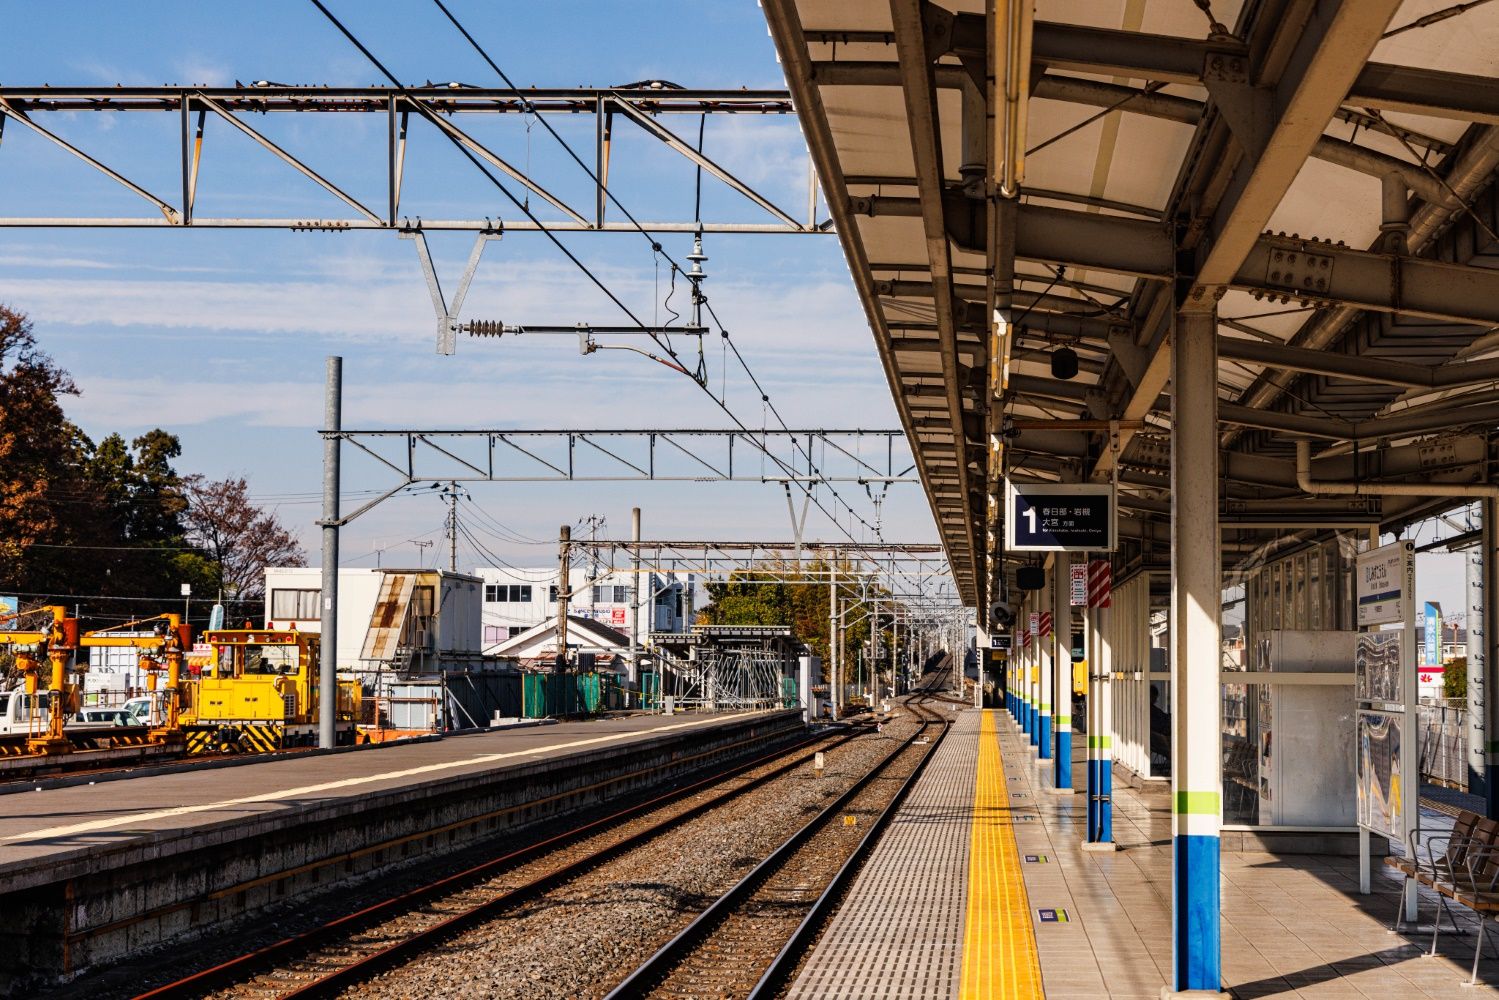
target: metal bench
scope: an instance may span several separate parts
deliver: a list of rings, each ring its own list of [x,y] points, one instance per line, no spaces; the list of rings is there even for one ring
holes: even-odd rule
[[[1465,810],[1460,812],[1451,831],[1413,831],[1408,839],[1405,857],[1387,857],[1384,862],[1407,878],[1431,889],[1437,896],[1438,906],[1429,956],[1437,954],[1442,917],[1445,913],[1454,933],[1465,933],[1458,925],[1446,902],[1450,900],[1471,909],[1480,920],[1472,969],[1467,985],[1477,985],[1478,966],[1485,940],[1485,920],[1491,916],[1499,917],[1499,823]],[[1399,932],[1404,926],[1404,899],[1402,894],[1392,930]]]

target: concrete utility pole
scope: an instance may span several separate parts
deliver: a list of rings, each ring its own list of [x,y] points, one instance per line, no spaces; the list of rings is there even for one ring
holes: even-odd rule
[[[837,612],[837,574],[835,566],[830,556],[829,561],[829,643],[828,647],[829,659],[830,699],[834,721],[839,717],[839,702],[837,682],[838,672],[838,659],[836,650],[838,617]]]
[[[557,655],[555,669],[558,673],[565,676],[567,659],[568,614],[570,591],[569,577],[570,547],[570,525],[562,525],[560,529],[558,602],[557,637]]]
[[[639,683],[639,643],[641,599],[641,562],[639,545],[641,538],[641,509],[635,506],[632,510],[631,528],[632,552],[632,569],[630,591],[629,648],[627,680],[632,684]],[[645,588],[648,593],[651,588]]]
[[[319,522],[322,530],[321,600],[318,735],[319,747],[332,749],[336,740],[337,678],[336,668],[340,495],[340,439],[335,435],[341,428],[341,403],[342,359],[338,356],[329,356],[326,361],[325,406],[324,431],[324,442],[322,518]]]
[[[458,517],[457,512],[458,489],[455,482],[450,482],[447,492],[447,498],[449,502],[449,510],[447,522],[447,528],[450,553],[450,572],[456,573],[457,569],[456,550]]]

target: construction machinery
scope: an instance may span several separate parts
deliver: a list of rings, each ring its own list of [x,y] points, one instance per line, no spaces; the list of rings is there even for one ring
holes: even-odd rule
[[[153,739],[179,739],[181,735],[180,716],[189,691],[184,685],[184,665],[186,653],[193,647],[191,627],[182,623],[180,616],[169,613],[85,633],[78,640],[83,648],[101,647],[132,648],[139,651],[139,664],[146,676],[150,707],[146,719]],[[142,626],[150,626],[150,634],[141,636]],[[160,682],[162,672],[166,675],[165,688]]]
[[[189,753],[267,752],[295,747],[316,746],[320,692],[318,688],[320,637],[293,629],[209,630],[201,639],[214,650],[196,683],[192,711],[184,717]],[[354,743],[362,687],[356,679],[340,679],[337,684],[336,729],[338,743]]]
[[[9,762],[0,771],[12,777],[26,770],[25,761],[78,756],[82,763],[155,757],[183,749],[179,719],[184,651],[191,645],[190,633],[177,615],[163,615],[94,632],[81,632],[79,623],[60,606],[44,606],[0,617],[0,646],[12,648],[22,685],[15,690],[0,693],[0,756]],[[88,666],[77,657],[80,650],[95,647],[125,647],[137,649],[148,679],[148,692],[154,706],[145,726],[69,729],[68,719],[80,709],[82,691],[81,676]],[[166,687],[161,688],[159,677],[165,671]],[[146,624],[153,626],[143,635],[139,629]]]
[[[9,741],[23,747],[26,754],[65,753],[73,749],[64,732],[65,718],[77,705],[78,689],[69,677],[78,646],[79,632],[77,620],[67,616],[66,609],[60,606],[49,606],[0,617],[0,645],[14,648],[16,669],[22,676],[22,688],[12,693],[6,704],[7,736],[25,738]],[[41,691],[44,661],[47,665],[47,688],[44,696]],[[30,628],[19,627],[26,618],[42,618]]]

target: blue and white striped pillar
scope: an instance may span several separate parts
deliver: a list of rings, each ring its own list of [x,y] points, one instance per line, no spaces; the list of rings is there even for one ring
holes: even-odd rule
[[[1036,742],[1039,759],[1051,759],[1053,754],[1052,733],[1052,719],[1054,695],[1054,660],[1052,648],[1056,632],[1054,626],[1050,634],[1038,637],[1037,643],[1039,674],[1039,717]],[[1038,606],[1042,615],[1052,614],[1055,586],[1048,585],[1039,592]],[[1053,580],[1055,577],[1055,562],[1052,569]]]
[[[1220,740],[1221,579],[1218,516],[1217,358],[1215,300],[1210,294],[1190,302],[1177,314],[1172,346],[1171,497],[1171,627],[1173,867],[1173,979],[1175,991],[1219,991],[1221,980],[1220,877],[1221,755]]]
[[[1071,560],[1067,553],[1057,553],[1054,560],[1053,597],[1053,629],[1052,644],[1054,672],[1053,690],[1055,737],[1054,785],[1057,790],[1071,790],[1073,785],[1071,716],[1072,688],[1070,577]]]
[[[1112,801],[1113,723],[1112,687],[1114,642],[1111,630],[1113,610],[1100,608],[1093,612],[1098,622],[1098,725],[1096,731],[1097,744],[1095,751],[1097,774],[1097,843],[1112,844]]]

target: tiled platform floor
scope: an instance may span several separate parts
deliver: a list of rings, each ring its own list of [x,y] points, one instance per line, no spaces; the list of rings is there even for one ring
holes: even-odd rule
[[[1359,895],[1356,858],[1229,853],[1223,855],[1223,968],[1225,985],[1241,1000],[1265,998],[1371,998],[1397,1000],[1499,995],[1494,987],[1462,988],[1472,957],[1474,937],[1443,934],[1439,956],[1426,959],[1434,901],[1423,894],[1421,932],[1396,935],[1387,930],[1395,911],[1399,883],[1376,863],[1373,894]],[[1171,957],[1170,916],[1171,854],[1169,806],[1166,787],[1134,790],[1115,780],[1115,837],[1125,849],[1109,856],[1082,852],[1084,796],[1051,793],[1052,762],[1039,763],[1012,721],[1001,711],[998,728],[1011,789],[1027,791],[1038,804],[1041,822],[1016,826],[1022,854],[1045,855],[1048,861],[1024,866],[1030,907],[1066,908],[1069,921],[1035,925],[1048,1000],[1156,999],[1169,978]],[[1499,961],[1488,957],[1480,965],[1480,977],[1499,984]],[[1476,926],[1469,912],[1455,907],[1460,923]],[[1080,758],[1074,774],[1086,774]],[[1490,947],[1498,945],[1490,928]]]
[[[788,995],[799,1000],[870,997],[937,1000],[959,995],[974,788],[980,713],[970,710],[957,713],[952,730],[876,846]]]

